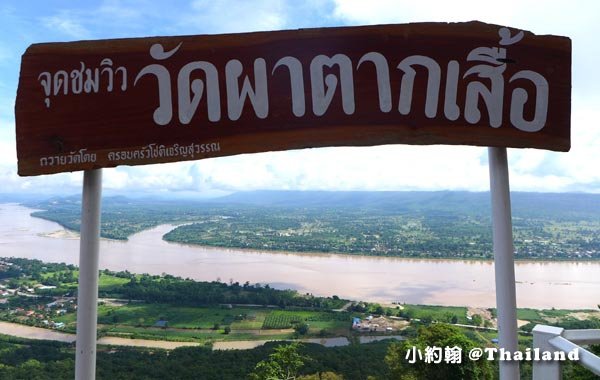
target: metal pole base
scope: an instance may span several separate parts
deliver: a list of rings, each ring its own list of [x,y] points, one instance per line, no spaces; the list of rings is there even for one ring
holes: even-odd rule
[[[496,292],[499,338],[499,346],[507,351],[514,352],[518,349],[515,278],[514,257],[509,180],[507,157],[507,152],[506,148],[489,147],[488,150],[492,207],[493,240]],[[500,361],[500,380],[518,380],[520,376],[518,362]]]
[[[79,275],[79,281],[77,301],[77,324],[76,347],[75,380],[95,380],[96,356],[97,318],[98,281],[100,222],[102,170],[86,170],[84,174],[81,221]]]

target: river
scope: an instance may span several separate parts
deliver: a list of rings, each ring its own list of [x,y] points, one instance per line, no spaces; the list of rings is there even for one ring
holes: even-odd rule
[[[477,307],[495,307],[494,272],[493,262],[487,261],[390,258],[325,254],[295,254],[200,247],[164,242],[161,237],[174,226],[162,225],[133,235],[127,242],[102,240],[100,244],[100,267],[116,271],[125,270],[135,273],[160,274],[164,273],[206,281],[220,280],[225,282],[234,281],[266,284],[278,288],[289,288],[324,296],[337,295],[344,298],[382,302],[399,302],[441,305],[465,305]],[[517,262],[516,270],[517,307],[546,308],[595,309],[600,302],[600,262]],[[7,256],[39,259],[45,261],[78,264],[79,240],[56,223],[30,217],[32,210],[15,204],[0,204],[0,256]]]

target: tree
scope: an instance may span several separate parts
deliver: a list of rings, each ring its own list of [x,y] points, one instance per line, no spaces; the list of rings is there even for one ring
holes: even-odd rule
[[[302,322],[294,325],[294,329],[297,335],[305,335],[309,330],[309,326],[307,323],[303,322]]]
[[[333,372],[328,371],[326,372],[321,372],[309,375],[298,377],[298,380],[344,380],[344,376],[337,374]]]
[[[293,380],[297,379],[298,371],[304,364],[304,363],[307,358],[298,353],[299,343],[295,342],[290,344],[277,346],[267,360],[260,361],[255,367],[254,371],[250,375],[251,379],[256,380]]]
[[[231,328],[230,326],[226,326],[224,329],[224,334],[226,335],[230,333],[231,332]]]
[[[385,360],[389,367],[392,379],[402,380],[425,379],[431,380],[458,379],[472,380],[477,379],[492,378],[492,371],[488,360],[472,361],[468,359],[467,354],[473,348],[477,347],[476,343],[463,334],[458,328],[445,324],[435,324],[425,327],[421,327],[416,337],[399,343],[390,344]],[[425,354],[427,347],[440,347],[443,355],[445,347],[451,348],[455,346],[459,347],[461,351],[461,358],[460,363],[447,363],[443,360],[439,364],[428,363],[417,357],[415,363],[410,364],[406,353],[414,349]]]
[[[478,314],[474,314],[472,317],[472,324],[476,326],[481,326],[483,322],[483,318]]]
[[[404,308],[404,309],[399,311],[398,314],[399,317],[402,317],[409,321],[414,318],[415,314],[414,310],[412,309]]]
[[[430,325],[433,321],[433,317],[430,315],[426,315],[422,317],[421,316],[420,320],[423,324],[428,325]]]
[[[562,378],[567,379],[590,380],[597,379],[598,377],[590,371],[585,368],[578,363],[568,360],[562,365],[563,369]],[[589,351],[596,355],[600,355],[600,345],[592,345],[588,347]]]

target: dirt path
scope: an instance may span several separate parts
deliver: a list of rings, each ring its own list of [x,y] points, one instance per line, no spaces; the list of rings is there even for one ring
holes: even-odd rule
[[[487,322],[491,323],[491,327],[497,328],[497,321],[492,315],[490,311],[486,308],[467,307],[467,317],[471,317],[476,314],[481,316],[484,321],[489,321]]]
[[[181,347],[196,346],[200,346],[200,344],[195,342],[184,342],[164,341],[154,340],[134,339],[115,337],[103,337],[98,339],[97,343],[103,345],[108,345],[129,346],[138,347],[157,348],[170,350]]]
[[[255,335],[260,336],[276,335],[285,334],[290,334],[294,332],[294,329],[267,329],[263,330],[259,329],[245,329],[237,330],[231,330],[231,334],[241,334],[246,333]]]
[[[354,302],[351,302],[353,301],[347,303],[339,309],[333,309],[332,311],[336,312],[340,312],[347,311],[348,309]]]
[[[69,343],[74,343],[77,335],[68,333],[42,328],[23,325],[15,323],[0,321],[0,334],[2,334],[29,339],[42,340],[51,340]],[[198,343],[190,342],[178,342],[153,340],[133,339],[114,337],[103,337],[97,340],[97,344],[110,345],[130,346],[169,349],[173,349],[185,346],[198,346]]]
[[[75,342],[77,335],[42,328],[23,325],[21,324],[0,321],[0,333],[7,335],[30,339],[45,340],[52,340],[70,343]]]

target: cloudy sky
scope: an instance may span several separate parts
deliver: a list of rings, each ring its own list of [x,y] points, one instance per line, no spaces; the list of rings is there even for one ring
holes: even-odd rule
[[[553,1],[510,1],[494,2],[455,0],[451,1],[357,0],[169,0],[115,0],[95,1],[47,0],[43,1],[1,0],[0,5],[0,193],[19,192],[78,193],[81,187],[82,173],[20,178],[16,173],[14,105],[21,55],[31,43],[107,38],[209,34],[319,27],[432,21],[451,22],[476,20],[528,30],[536,34],[553,34],[571,37],[573,44],[572,147],[570,153],[558,153],[536,150],[508,150],[512,190],[524,191],[561,192],[571,191],[600,193],[600,41],[600,2],[592,0]],[[457,190],[484,191],[489,188],[487,149],[474,147],[432,146],[424,147],[392,145],[366,148],[329,148],[235,156],[180,163],[104,169],[104,192],[212,195],[241,190],[270,189],[319,190]]]

